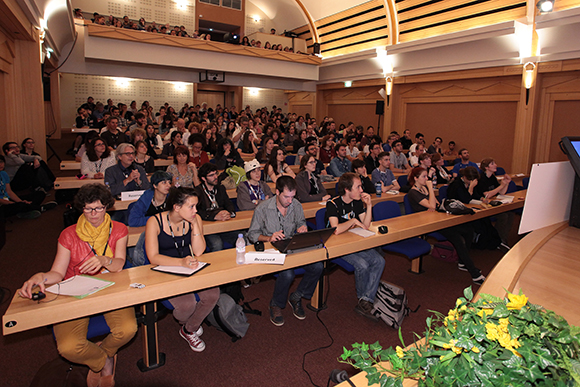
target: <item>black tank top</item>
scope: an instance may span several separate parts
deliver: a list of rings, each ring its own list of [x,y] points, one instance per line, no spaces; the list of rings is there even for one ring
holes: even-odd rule
[[[154,217],[158,222],[160,228],[160,232],[158,236],[159,254],[165,255],[171,257],[182,258],[191,255],[189,247],[191,243],[191,227],[189,226],[187,233],[183,236],[175,236],[175,238],[165,232],[163,228],[163,218],[161,214]],[[180,251],[182,252],[182,256],[180,257]],[[175,247],[177,243],[178,248]],[[182,240],[183,242],[183,249],[182,246]],[[189,225],[186,221],[185,223]]]

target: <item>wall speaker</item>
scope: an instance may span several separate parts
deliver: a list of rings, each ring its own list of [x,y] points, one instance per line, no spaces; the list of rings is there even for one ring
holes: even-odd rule
[[[377,100],[376,103],[376,109],[375,114],[379,115],[383,115],[384,114],[385,104],[384,100]]]

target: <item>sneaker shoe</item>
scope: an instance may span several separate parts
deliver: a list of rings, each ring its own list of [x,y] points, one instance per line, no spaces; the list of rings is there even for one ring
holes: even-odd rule
[[[180,336],[185,339],[188,343],[191,349],[196,352],[200,352],[204,350],[205,349],[205,345],[204,341],[200,339],[196,332],[191,334],[185,332],[183,325],[180,330]]]
[[[507,252],[511,250],[511,247],[508,245],[502,242],[502,244],[501,242],[497,249],[502,250]]]
[[[297,319],[302,320],[306,318],[306,316],[303,308],[301,302],[301,298],[293,297],[293,295],[291,295],[288,301],[288,302],[292,308],[293,314]]]
[[[372,314],[373,303],[363,299],[359,299],[359,301],[356,307],[355,308],[355,312],[356,312],[361,315],[374,321],[378,321],[379,320],[376,316]]]
[[[472,278],[473,283],[477,285],[482,285],[486,279],[486,277],[482,275],[479,276],[475,278]]]
[[[468,270],[465,265],[466,264],[461,263],[458,263],[458,269],[461,271],[465,271],[467,272]]]
[[[282,311],[280,307],[272,305],[269,307],[270,311],[270,321],[276,326],[280,326],[284,325],[284,319],[282,315]]]
[[[36,210],[33,210],[31,211],[19,213],[17,215],[18,218],[23,219],[35,219],[41,216],[41,212]]]
[[[46,211],[54,209],[56,206],[57,208],[58,203],[54,201],[50,201],[48,202],[47,202],[42,205],[41,204],[40,211],[42,212],[46,212]]]
[[[204,332],[203,328],[200,324],[200,327],[198,329],[195,333],[197,336],[201,336]]]

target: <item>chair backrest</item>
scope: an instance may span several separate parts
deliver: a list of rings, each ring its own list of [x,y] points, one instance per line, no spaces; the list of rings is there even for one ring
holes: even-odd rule
[[[514,181],[510,181],[510,182],[507,189],[506,193],[510,193],[518,191],[517,185],[516,185]]]
[[[296,155],[287,155],[285,161],[288,165],[294,165],[295,163]]]
[[[410,204],[409,198],[407,193],[404,198],[404,203],[405,213],[406,215],[414,213],[414,212]]]
[[[530,178],[528,177],[524,177],[522,181],[522,186],[523,184],[524,189],[528,189]]]
[[[439,188],[439,201],[443,201],[442,200],[447,198],[447,195],[448,185],[444,185]]]
[[[216,164],[216,160],[217,159],[213,158],[209,160],[210,163],[215,164]]]
[[[330,165],[328,165],[325,169],[327,173],[328,174],[332,176],[333,175],[330,169]]]
[[[505,169],[501,167],[497,167],[495,175],[498,176],[505,175]]]
[[[326,208],[322,208],[317,211],[315,215],[316,223],[316,227],[318,230],[326,228],[326,223],[325,218],[326,212]]]
[[[406,186],[408,183],[408,176],[406,175],[402,175],[397,178],[397,181],[400,187]]]
[[[378,221],[392,218],[396,217],[401,216],[401,212],[399,206],[399,204],[393,201],[383,201],[374,205],[372,209],[373,219],[374,221]]]

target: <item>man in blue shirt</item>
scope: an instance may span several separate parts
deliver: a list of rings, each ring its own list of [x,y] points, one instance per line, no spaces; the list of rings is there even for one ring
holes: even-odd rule
[[[399,190],[400,187],[393,173],[389,168],[390,164],[390,157],[389,153],[385,152],[381,152],[377,157],[379,161],[379,166],[373,171],[371,176],[373,184],[381,183],[382,188],[382,192],[384,193],[390,190]]]
[[[338,155],[330,161],[329,169],[333,176],[338,177],[342,176],[345,173],[352,171],[352,165],[351,161],[346,158],[346,144],[340,143],[335,146],[336,155]]]
[[[453,177],[455,178],[459,175],[459,171],[462,169],[466,168],[467,166],[471,166],[475,167],[478,171],[480,171],[476,164],[470,161],[469,160],[470,157],[469,152],[466,148],[462,148],[459,152],[460,162],[456,164],[455,165],[452,170]]]

